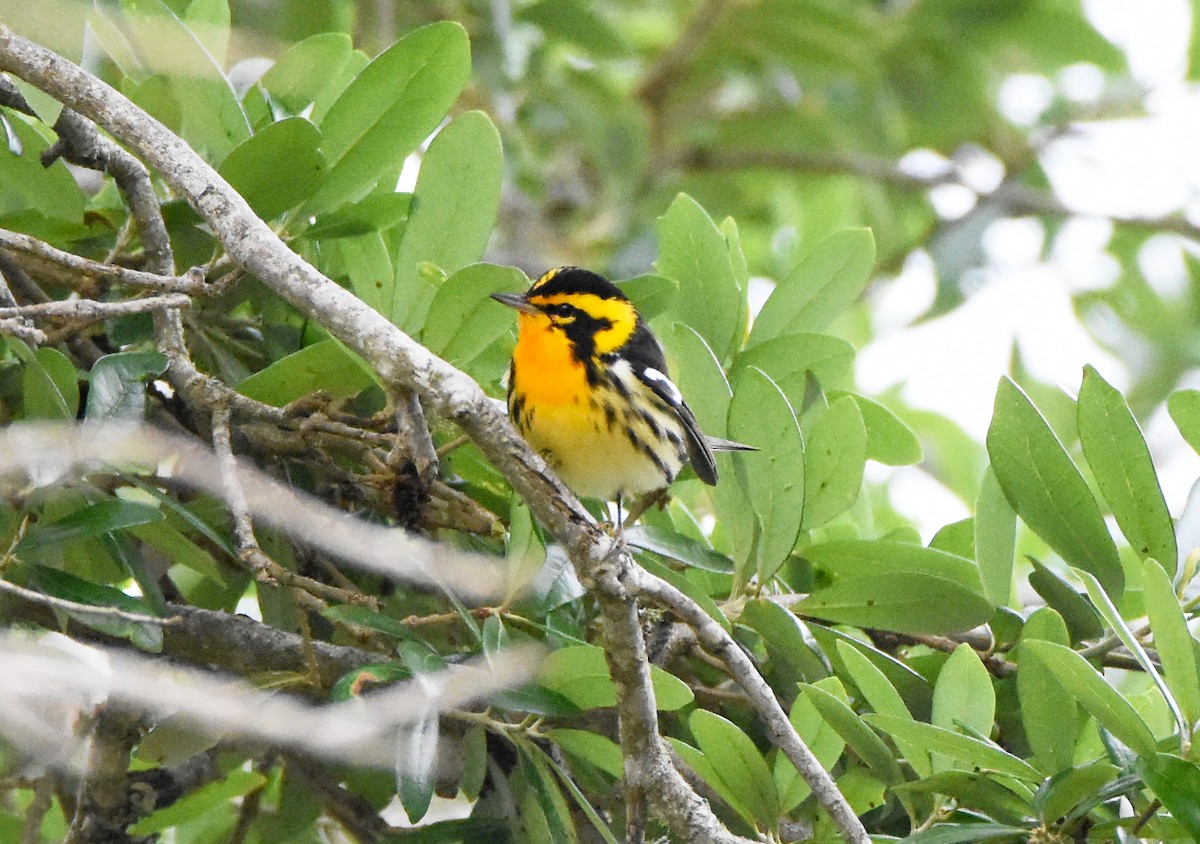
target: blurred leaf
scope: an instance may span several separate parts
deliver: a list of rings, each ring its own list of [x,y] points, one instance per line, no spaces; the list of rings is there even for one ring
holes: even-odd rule
[[[1137,423],[1123,396],[1106,382],[1093,367],[1085,368],[1078,399],[1078,423],[1081,446],[1101,492],[1122,531],[1139,558],[1151,557],[1166,565],[1169,573],[1174,573],[1177,554],[1174,527],[1147,447]]]
[[[317,342],[274,363],[240,382],[237,388],[241,394],[276,407],[282,407],[297,399],[318,391],[324,391],[335,399],[353,396],[376,383],[367,365],[337,341],[331,339]]]
[[[1066,561],[1095,575],[1109,594],[1119,599],[1123,588],[1124,578],[1115,546],[1096,502],[1082,476],[1045,420],[1021,390],[1010,379],[1002,378],[997,392],[993,417],[987,438],[987,447],[997,479],[1017,514]]]
[[[773,576],[795,545],[805,510],[805,448],[794,412],[784,395],[764,372],[750,367],[735,381],[734,396],[729,408],[729,436],[737,441],[760,448],[761,454],[752,455],[753,467],[742,464],[746,471],[740,475],[760,531],[756,537],[754,567],[761,582]],[[735,561],[741,573],[748,571],[739,566],[752,562],[739,559]]]
[[[1190,631],[1169,577],[1156,560],[1148,559],[1143,562],[1143,599],[1154,639],[1154,646],[1162,663],[1165,680],[1189,723],[1195,724],[1200,717],[1200,668],[1197,663],[1196,643]]]
[[[737,795],[738,801],[749,809],[761,828],[770,828],[778,822],[779,805],[774,780],[761,752],[739,727],[721,716],[703,709],[696,709],[687,721],[699,747],[729,792]]]
[[[679,194],[658,221],[659,257],[655,264],[656,272],[680,282],[680,295],[675,297],[670,312],[676,319],[691,327],[705,340],[719,362],[727,360],[740,343],[743,327],[745,293],[737,283],[724,237],[711,218],[695,200],[685,194]]]
[[[395,738],[397,747],[396,758],[396,768],[398,795],[410,823],[416,824],[425,816],[431,803],[434,787],[434,769],[437,761],[438,747],[438,715],[436,707],[430,701],[420,718],[412,722],[410,726],[399,729]]]
[[[270,124],[232,150],[222,163],[219,172],[246,200],[257,215],[267,221],[308,199],[318,189],[326,174],[326,162],[320,150],[322,140],[320,131],[303,117],[294,117]]]
[[[523,292],[529,287],[525,275],[518,269],[487,264],[472,264],[453,273],[441,284],[433,298],[428,317],[420,335],[423,344],[431,351],[458,367],[471,372],[469,365],[491,344],[509,332],[514,322],[513,311],[488,297],[494,292]]]
[[[902,466],[920,463],[923,456],[921,444],[915,433],[894,413],[884,405],[860,395],[839,390],[828,391],[829,401],[834,404],[844,396],[848,396],[858,405],[866,430],[866,457],[888,466]]]
[[[461,748],[462,772],[459,782],[460,791],[468,799],[473,801],[478,799],[486,781],[488,764],[487,743],[487,733],[483,725],[472,725],[463,736]]]
[[[993,470],[989,468],[984,477],[975,506],[974,550],[985,596],[996,606],[1007,606],[1011,598],[1016,538],[1016,515],[1003,493]]]
[[[828,236],[796,267],[781,279],[754,321],[748,345],[753,346],[768,340],[794,333],[817,331],[825,327],[857,300],[870,278],[875,258],[874,239],[869,229],[848,229]]]
[[[521,7],[516,14],[516,19],[538,26],[546,37],[573,43],[597,57],[611,58],[625,55],[630,49],[619,31],[601,12],[602,7],[580,0],[539,0],[533,4]]]
[[[616,690],[610,677],[603,649],[592,645],[576,645],[553,651],[543,660],[537,679],[542,686],[565,697],[581,709],[588,709],[614,706],[616,699]],[[651,676],[658,709],[671,712],[685,706],[693,700],[693,693],[683,681],[652,665]]]
[[[205,785],[181,798],[176,802],[155,811],[138,821],[128,829],[132,835],[150,835],[168,830],[211,811],[217,807],[262,788],[268,783],[267,778],[257,771],[235,770],[222,779]]]
[[[9,143],[0,142],[0,183],[5,187],[0,193],[0,221],[8,228],[25,231],[27,227],[20,224],[18,215],[33,211],[40,217],[78,224],[82,222],[84,213],[84,195],[65,164],[60,160],[48,167],[42,167],[39,158],[49,146],[46,140],[20,117],[7,110],[0,118],[0,134],[7,132]],[[36,230],[27,233],[37,234]]]
[[[994,840],[1027,838],[1030,830],[1025,827],[988,823],[964,823],[962,824],[941,824],[915,832],[903,839],[904,844],[969,844]]]
[[[162,553],[171,563],[185,566],[218,584],[226,584],[220,566],[209,551],[202,548],[175,528],[165,521],[154,521],[129,528],[129,532],[138,539]]]
[[[497,218],[503,165],[500,135],[485,113],[473,111],[460,115],[438,133],[425,153],[416,183],[413,204],[395,259],[395,283],[387,316],[410,333],[416,333],[425,322],[435,292],[422,273],[421,264],[430,263],[445,273],[453,273],[481,259]],[[489,303],[492,307],[503,310],[502,306]]]
[[[1194,840],[1200,840],[1200,804],[1195,797],[1200,791],[1200,767],[1190,761],[1165,753],[1143,754],[1136,767],[1146,783],[1175,819]]]
[[[1183,437],[1195,451],[1200,452],[1200,390],[1180,390],[1171,394],[1168,399],[1167,405],[1170,416]]]
[[[851,507],[859,497],[867,453],[867,433],[857,403],[847,396],[835,401],[815,420],[804,447],[805,467],[802,529],[811,530],[824,524]]]
[[[673,570],[653,559],[648,559],[643,556],[638,561],[647,572],[663,579],[682,592],[704,610],[708,615],[728,632],[733,632],[729,621],[716,602],[707,593],[703,588],[691,580],[683,573]]]
[[[92,366],[85,416],[86,420],[96,422],[116,420],[141,421],[145,414],[145,381],[151,377],[161,375],[167,368],[167,358],[159,352],[122,352],[103,356]]]
[[[1059,771],[1072,765],[1076,741],[1081,725],[1077,706],[1073,697],[1059,682],[1055,674],[1036,659],[1020,659],[1023,643],[1034,639],[1053,642],[1064,646],[1070,644],[1067,628],[1061,617],[1052,608],[1044,607],[1034,611],[1022,629],[1017,652],[1019,666],[1016,679],[1021,721],[1038,765],[1046,772]]]
[[[1027,763],[991,743],[941,727],[921,722],[879,714],[870,714],[863,717],[868,723],[894,736],[925,747],[933,753],[948,756],[974,769],[992,771],[1029,782],[1040,782],[1043,776]]]
[[[323,184],[306,208],[310,212],[326,210],[348,200],[356,199],[379,180],[380,176],[392,171],[437,127],[461,92],[470,71],[470,50],[465,30],[457,22],[439,21],[410,32],[368,64],[347,87],[318,124],[325,140],[322,150],[330,168]],[[337,48],[321,45],[320,49],[336,55]]]
[[[79,399],[78,377],[72,361],[56,349],[45,347],[32,351],[22,343],[11,343],[10,348],[14,349],[25,364],[23,376],[24,408],[24,419],[74,420],[78,411]]]
[[[1146,724],[1126,699],[1106,681],[1082,656],[1066,647],[1046,641],[1030,640],[1022,643],[1022,657],[1031,655],[1052,673],[1063,687],[1106,729],[1137,754],[1150,755],[1155,752],[1155,739]]]

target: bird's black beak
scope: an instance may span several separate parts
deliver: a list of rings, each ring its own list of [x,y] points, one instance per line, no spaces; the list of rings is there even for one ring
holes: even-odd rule
[[[490,297],[503,304],[522,312],[533,313],[538,312],[538,308],[528,302],[523,294],[513,293],[493,293]]]

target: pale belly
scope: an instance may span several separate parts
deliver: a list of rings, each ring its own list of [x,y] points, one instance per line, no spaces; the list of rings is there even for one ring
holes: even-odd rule
[[[631,424],[640,441],[652,440],[652,436],[645,422],[639,419],[618,419],[610,426],[603,411],[573,404],[554,407],[539,407],[524,433],[530,444],[544,456],[563,480],[577,495],[611,501],[620,496],[629,496],[665,487],[681,469],[684,458],[682,445],[659,450],[659,463],[633,444],[624,427]]]

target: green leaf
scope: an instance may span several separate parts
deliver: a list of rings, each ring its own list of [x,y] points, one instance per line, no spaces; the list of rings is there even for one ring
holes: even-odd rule
[[[860,411],[866,431],[866,457],[888,466],[904,466],[920,463],[923,458],[923,451],[919,438],[899,417],[883,404],[860,395],[839,390],[828,391],[829,402],[834,403],[846,396],[852,398]]]
[[[129,532],[139,540],[162,553],[171,561],[172,565],[181,565],[187,567],[218,584],[225,585],[226,581],[222,573],[221,567],[211,553],[198,545],[165,521],[155,521],[129,528]]]
[[[1054,609],[1043,607],[1033,612],[1022,629],[1016,653],[1019,663],[1016,681],[1021,719],[1028,741],[1038,765],[1047,772],[1059,771],[1072,766],[1075,746],[1081,725],[1077,705],[1072,695],[1064,689],[1053,672],[1035,659],[1021,659],[1022,643],[1035,639],[1067,645],[1069,640],[1066,624]]]
[[[800,684],[801,693],[809,699],[820,714],[858,755],[886,784],[893,785],[903,781],[903,775],[893,754],[884,742],[871,730],[860,716],[852,710],[846,702],[823,687],[813,684]]]
[[[1110,595],[1120,598],[1124,579],[1116,548],[1096,501],[1079,471],[1045,420],[1021,390],[1009,378],[1002,378],[997,392],[993,418],[987,437],[987,447],[997,479],[1017,514],[1066,561],[1095,575]]]
[[[615,779],[620,779],[624,773],[623,757],[619,746],[606,736],[585,730],[565,728],[554,728],[546,731],[546,736],[560,746],[564,751],[580,760],[588,763],[611,775]]]
[[[753,827],[756,823],[753,811],[741,801],[741,795],[737,791],[730,789],[724,779],[702,751],[678,739],[668,736],[667,741],[687,766],[691,768],[697,776],[712,788],[720,798],[742,817],[746,824]]]
[[[868,657],[845,641],[836,641],[836,650],[849,677],[875,712],[901,718],[913,719],[910,710],[890,680]],[[919,776],[928,776],[933,772],[929,755],[922,745],[896,739],[897,747],[913,769]]]
[[[735,724],[716,714],[703,709],[696,709],[689,718],[689,726],[701,750],[729,791],[737,794],[740,803],[748,807],[762,829],[771,828],[778,822],[778,800],[773,777],[761,753],[750,738]]]
[[[336,84],[351,61],[353,50],[352,38],[347,34],[339,32],[323,32],[309,37],[291,46],[261,78],[260,83],[273,99],[292,114],[297,114],[316,101],[332,86]],[[314,109],[313,119],[318,119]]]
[[[1097,794],[1120,773],[1120,769],[1108,762],[1100,761],[1078,768],[1070,767],[1070,762],[1064,769],[1060,769],[1038,789],[1035,806],[1041,819],[1047,824],[1055,824],[1081,803]]]
[[[1190,632],[1169,577],[1156,560],[1148,559],[1143,562],[1143,599],[1154,639],[1154,645],[1162,664],[1166,682],[1188,722],[1194,725],[1200,718],[1200,667],[1197,663],[1195,641]]]
[[[452,273],[481,259],[495,223],[499,204],[503,162],[500,135],[486,114],[473,110],[459,116],[437,134],[424,156],[415,187],[413,205],[395,259],[396,274],[390,309],[386,314],[395,323],[413,334],[424,325],[434,291],[422,273],[422,265],[429,262],[445,273]]]
[[[912,720],[879,714],[869,714],[863,717],[867,723],[894,736],[925,747],[931,752],[950,757],[972,768],[992,771],[1029,782],[1041,782],[1043,777],[1037,770],[1019,758],[988,742],[941,727]]]
[[[266,220],[270,220],[306,200],[318,189],[326,174],[326,163],[320,148],[322,140],[320,131],[304,117],[294,117],[270,124],[232,150],[222,163],[219,172],[246,200],[257,215]]]
[[[473,264],[456,271],[442,283],[435,294],[421,334],[422,343],[431,351],[453,364],[470,372],[469,365],[494,342],[509,332],[514,322],[512,311],[489,298],[491,294],[499,292],[522,292],[529,286],[525,275],[518,269],[487,264]]]
[[[468,729],[463,737],[461,748],[462,770],[459,781],[459,787],[465,797],[473,801],[478,799],[486,781],[488,769],[487,733],[483,725],[473,725]]]
[[[940,670],[934,689],[933,706],[931,724],[953,731],[957,725],[962,725],[970,732],[985,736],[990,735],[995,717],[996,697],[989,672],[973,649],[964,642],[955,649]],[[947,764],[938,765],[939,760],[935,759],[935,768],[952,767]]]
[[[616,701],[616,689],[610,677],[603,649],[592,645],[576,645],[552,651],[543,661],[538,674],[538,682],[544,687],[563,696],[580,709],[588,709],[614,706]],[[658,709],[666,711],[677,710],[691,702],[695,696],[683,681],[655,666],[651,666],[651,677]]]
[[[1168,397],[1167,404],[1169,414],[1183,437],[1194,450],[1200,453],[1200,390],[1189,389],[1174,392]],[[1199,48],[1196,54],[1200,54]]]
[[[738,623],[750,627],[761,636],[771,658],[771,669],[788,668],[791,675],[811,681],[822,677],[829,672],[814,647],[806,640],[802,623],[794,614],[774,601],[763,599],[754,599],[746,602]]]
[[[986,622],[993,613],[993,606],[977,592],[945,578],[917,573],[897,573],[885,578],[875,575],[838,578],[831,586],[817,589],[795,606],[796,612],[833,622],[911,634],[941,634],[965,631]]]
[[[148,378],[161,375],[167,367],[167,358],[159,352],[126,352],[104,355],[92,367],[85,417],[90,421],[128,420],[141,421],[145,413],[145,382]]]
[[[129,827],[130,835],[150,835],[171,829],[203,815],[238,798],[265,787],[269,779],[259,772],[236,769],[223,779],[200,787],[171,804],[155,811]]]
[[[930,716],[932,701],[932,688],[925,678],[899,659],[844,631],[821,625],[812,625],[807,628],[817,641],[835,672],[841,676],[848,676],[849,672],[840,655],[842,648],[853,648],[881,672],[899,693],[908,709],[919,719],[926,719]]]
[[[81,539],[94,537],[135,526],[163,520],[164,516],[157,508],[136,502],[112,498],[87,505],[61,518],[52,521],[36,523],[31,527],[17,546],[18,551],[63,544]]]
[[[1164,753],[1155,753],[1144,756],[1137,761],[1136,767],[1146,783],[1179,824],[1186,830],[1193,840],[1200,840],[1200,802],[1196,799],[1200,791],[1200,766],[1190,761]]]
[[[1116,607],[1095,578],[1087,572],[1076,570],[1076,573],[1084,583],[1086,590],[1094,605],[1110,627],[1134,656],[1144,672],[1149,676],[1162,695],[1177,723],[1181,738],[1189,736],[1191,732],[1191,724],[1184,716],[1170,689],[1163,679],[1154,662],[1149,656],[1139,639],[1127,625]]]
[[[1152,557],[1174,572],[1178,554],[1173,524],[1148,449],[1138,425],[1123,396],[1103,379],[1094,368],[1087,366],[1078,397],[1078,424],[1081,446],[1101,493],[1130,545],[1141,558]]]
[[[625,542],[630,546],[649,551],[699,569],[720,574],[731,574],[734,566],[729,558],[701,542],[673,531],[654,526],[638,524],[624,531]]]
[[[1001,489],[993,470],[989,467],[984,476],[976,502],[975,515],[974,547],[984,594],[997,607],[1007,606],[1011,598],[1016,537],[1016,515]]]
[[[914,782],[905,783],[894,788],[897,793],[941,794],[954,799],[957,808],[972,809],[1004,823],[1020,824],[1028,822],[1032,814],[1029,804],[1016,793],[989,776],[972,771],[946,770]]]
[[[757,536],[755,565],[760,581],[769,580],[787,558],[796,542],[805,510],[806,483],[805,450],[799,426],[792,408],[783,394],[764,372],[750,367],[736,380],[733,398],[729,408],[729,436],[737,441],[760,448],[762,453],[754,455],[752,468],[743,462],[742,482],[762,532]]]
[[[1156,749],[1156,742],[1149,728],[1129,702],[1116,690],[1081,656],[1071,649],[1051,642],[1031,640],[1022,643],[1022,659],[1032,656],[1056,677],[1061,685],[1106,729],[1138,755],[1152,755]]]
[[[884,581],[896,574],[925,574],[951,581],[979,595],[982,591],[978,569],[971,560],[947,552],[910,543],[881,539],[877,540],[840,540],[816,544],[804,550],[802,556],[817,568],[831,574],[835,579],[845,577],[863,578],[876,577]]]
[[[825,327],[856,301],[870,279],[875,257],[874,237],[869,229],[847,229],[828,236],[798,265],[780,281],[754,321],[748,345],[753,346],[774,338],[799,332],[817,331]]]
[[[805,468],[802,528],[808,531],[821,526],[851,507],[859,497],[867,453],[867,434],[858,404],[852,398],[844,397],[833,402],[815,421],[804,447]]]
[[[119,589],[89,581],[64,571],[24,561],[22,566],[34,584],[44,593],[77,604],[116,609],[145,616],[156,616],[154,610],[147,602],[126,594]],[[67,611],[68,615],[85,625],[108,635],[127,639],[144,650],[155,653],[162,650],[162,628],[159,624],[131,620],[101,613],[91,613],[84,609]]]
[[[545,35],[554,40],[571,42],[598,57],[612,58],[628,54],[629,47],[621,33],[593,4],[579,0],[540,0],[530,5],[521,7],[516,14],[517,19],[538,26]]]
[[[809,748],[825,770],[830,770],[839,759],[845,747],[845,741],[819,713],[809,696],[798,695],[789,714],[789,720],[800,737]],[[811,788],[785,754],[779,753],[775,758],[773,774],[781,810],[785,813],[789,813],[811,794]],[[844,692],[836,678],[827,678],[815,684],[837,696],[840,692],[844,697]]]
[[[392,228],[407,218],[412,206],[412,194],[400,192],[385,192],[371,195],[358,202],[345,204],[336,209],[318,216],[315,223],[299,235],[303,238],[320,240],[326,242],[343,238],[354,238],[370,234],[378,234]],[[354,285],[357,294],[366,301],[370,298],[361,293],[358,286]],[[388,257],[388,267],[392,266]]]
[[[350,397],[375,384],[375,378],[365,363],[334,339],[317,342],[274,363],[240,382],[237,389],[244,395],[275,407],[282,407],[299,398],[323,390],[335,399]]]
[[[615,282],[617,286],[633,303],[643,320],[650,321],[668,310],[679,293],[679,282],[672,278],[654,274],[645,274],[637,277]]]
[[[23,374],[24,418],[32,419],[75,420],[78,411],[79,393],[77,374],[71,360],[52,347],[43,347],[31,352],[23,343],[13,343],[9,345],[25,363]]]
[[[410,32],[368,64],[347,87],[319,123],[324,139],[323,151],[330,168],[323,184],[306,208],[311,212],[329,209],[345,201],[359,198],[385,174],[393,172],[441,122],[465,85],[470,72],[470,47],[466,32],[457,22],[436,22]],[[333,53],[337,48],[321,46]]]
[[[903,844],[970,844],[999,839],[1027,839],[1030,832],[1029,828],[988,823],[966,823],[962,824],[942,824],[926,829],[922,829],[902,839]]]
[[[15,216],[33,212],[43,218],[75,224],[82,223],[84,211],[84,195],[63,161],[59,161],[47,168],[41,165],[39,157],[49,146],[46,140],[20,117],[7,110],[0,129],[6,129],[10,139],[8,143],[0,143],[0,183],[5,187],[0,193],[0,217],[7,228],[22,229],[26,228],[15,222],[22,218]]]
[[[761,369],[773,379],[795,407],[802,407],[810,373],[822,387],[851,383],[855,352],[854,347],[844,340],[822,334],[798,333],[772,339],[742,351],[735,357],[729,376],[735,380],[743,369],[752,366]]]
[[[655,265],[657,273],[678,280],[681,294],[676,297],[670,310],[674,318],[690,326],[702,336],[719,361],[725,362],[740,344],[744,330],[745,294],[736,279],[724,236],[703,208],[687,194],[679,194],[658,222],[659,257]]]
[[[1033,589],[1054,609],[1062,616],[1071,635],[1071,642],[1075,643],[1088,639],[1094,639],[1103,635],[1103,627],[1095,608],[1069,584],[1035,558],[1029,558],[1035,570],[1029,575],[1029,582]]]

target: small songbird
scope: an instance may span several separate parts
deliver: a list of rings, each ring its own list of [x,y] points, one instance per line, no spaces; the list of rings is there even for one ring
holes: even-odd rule
[[[525,294],[497,293],[492,298],[518,310],[518,338],[508,376],[508,409],[515,426],[577,495],[611,501],[667,487],[689,459],[702,482],[713,486],[718,479],[713,450],[756,450],[748,446],[704,435],[676,385],[670,380],[662,347],[627,297],[614,284],[598,274],[575,267],[561,267],[543,274]]]

